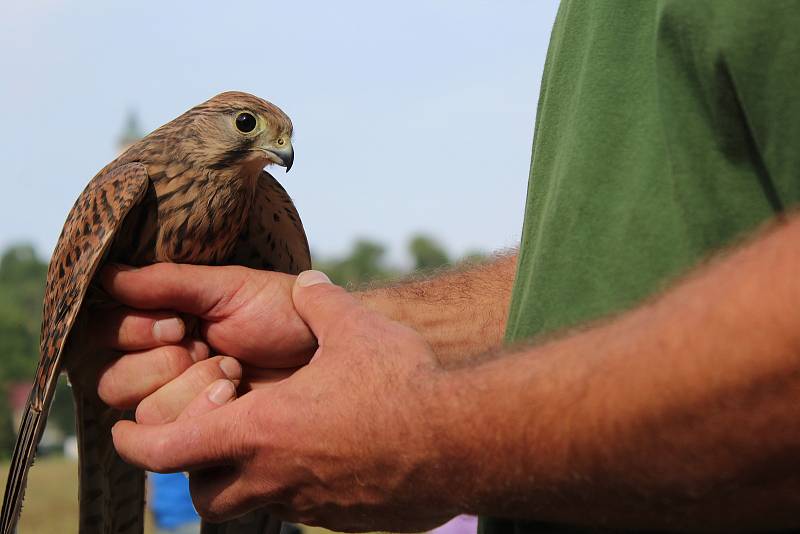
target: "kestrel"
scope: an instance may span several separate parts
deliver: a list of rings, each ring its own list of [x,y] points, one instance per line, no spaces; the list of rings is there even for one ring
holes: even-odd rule
[[[96,392],[93,360],[103,355],[87,354],[74,332],[85,321],[87,301],[103,300],[103,293],[93,286],[93,278],[104,263],[113,262],[140,266],[156,262],[171,262],[216,265],[233,264],[294,274],[310,268],[310,254],[303,226],[290,198],[278,182],[263,168],[271,163],[291,168],[293,161],[292,122],[278,107],[250,94],[227,91],[199,105],[143,138],[103,169],[89,183],[71,209],[50,262],[47,279],[40,344],[40,360],[13,454],[0,519],[0,534],[12,534],[20,512],[27,475],[44,428],[59,373],[65,368],[73,385],[78,431],[80,463],[80,533],[85,534],[136,534],[143,532],[144,472],[121,461],[113,446],[110,430],[114,423],[133,414],[110,408],[101,401]],[[203,534],[260,534],[276,530],[281,524],[259,510],[237,520],[217,525],[203,524]]]

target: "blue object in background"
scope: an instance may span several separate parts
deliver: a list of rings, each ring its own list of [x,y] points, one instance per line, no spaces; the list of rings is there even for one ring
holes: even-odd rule
[[[193,506],[189,490],[189,481],[185,474],[181,473],[162,474],[156,473],[149,473],[150,487],[149,506],[153,514],[156,526],[159,530],[172,531],[187,525],[198,524],[200,520]]]

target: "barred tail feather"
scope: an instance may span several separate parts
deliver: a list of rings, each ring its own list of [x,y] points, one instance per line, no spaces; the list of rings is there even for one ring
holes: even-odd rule
[[[33,401],[36,393],[34,388],[29,397],[16,441],[8,474],[4,499],[0,516],[0,533],[9,534],[13,533],[20,515],[27,479],[28,472],[33,462],[38,444],[41,438],[47,419],[47,415],[52,397],[52,392],[46,396],[46,404],[41,412],[33,409]]]
[[[142,534],[144,525],[145,482],[143,470],[125,463],[116,453],[111,436],[111,427],[119,420],[129,414],[108,407],[93,394],[85,395],[74,389],[75,398],[79,453],[79,474],[80,534]]]
[[[281,521],[261,510],[256,510],[239,518],[223,523],[216,524],[205,522],[202,523],[201,534],[280,534],[281,528]]]

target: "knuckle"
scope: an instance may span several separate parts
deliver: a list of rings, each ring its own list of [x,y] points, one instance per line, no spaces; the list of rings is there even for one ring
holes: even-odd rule
[[[179,265],[173,263],[167,262],[163,262],[161,263],[157,263],[147,267],[154,275],[167,275],[175,272],[179,272]]]
[[[98,394],[101,400],[110,406],[116,408],[124,408],[123,404],[125,399],[121,391],[119,377],[119,373],[116,372],[116,368],[114,362],[111,365],[102,370],[99,375],[98,388]]]
[[[152,335],[148,335],[145,329],[138,325],[134,319],[121,316],[117,319],[116,334],[116,341],[118,345],[128,347],[140,344],[144,341],[151,341]]]
[[[175,345],[168,345],[158,349],[158,357],[155,359],[157,367],[156,371],[160,377],[171,379],[175,378],[185,371],[191,364],[191,359],[186,348]]]
[[[169,422],[170,418],[166,415],[166,410],[156,393],[142,400],[136,408],[135,415],[136,422],[142,424],[156,424]]]
[[[239,266],[227,266],[222,268],[225,270],[225,282],[215,301],[205,315],[209,317],[221,318],[232,314],[251,300],[253,291],[253,276],[249,269]]]
[[[148,401],[148,398],[145,398],[136,408],[134,416],[137,423],[142,424],[149,424],[155,420],[155,415],[151,407],[152,403]]]
[[[192,378],[196,381],[198,385],[206,385],[216,380],[225,376],[219,364],[225,356],[217,356],[201,362],[193,366]]]
[[[152,437],[151,442],[147,449],[154,451],[158,451],[158,454],[153,454],[148,462],[149,470],[160,473],[177,472],[180,468],[173,459],[175,454],[175,442],[169,434],[162,433]]]
[[[134,417],[136,422],[140,424],[157,424],[161,419],[152,406],[153,402],[148,402],[148,399],[144,399],[136,408]]]

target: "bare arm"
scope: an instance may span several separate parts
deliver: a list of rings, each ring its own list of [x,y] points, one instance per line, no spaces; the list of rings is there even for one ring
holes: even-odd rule
[[[199,394],[203,416],[181,403],[169,416],[147,417],[148,424],[118,423],[113,437],[122,457],[152,470],[191,471],[218,464],[233,468],[192,480],[195,502],[203,516],[215,519],[233,516],[259,503],[277,504],[285,518],[342,530],[411,530],[428,528],[459,512],[477,512],[501,517],[649,529],[682,528],[730,530],[800,527],[800,426],[797,422],[800,403],[800,218],[793,218],[707,265],[660,296],[630,312],[546,342],[441,365],[419,333],[370,311],[316,273],[305,273],[293,283],[292,303],[319,343],[312,362],[276,385],[266,385],[222,406]],[[117,273],[107,287],[130,306],[154,298],[143,293],[142,281],[165,269]],[[197,385],[215,387],[207,380],[183,380],[182,375],[169,383],[191,400]],[[284,308],[273,298],[256,307],[255,318]],[[239,332],[242,326],[216,310],[212,319]],[[240,314],[239,299],[224,298],[234,319]],[[239,271],[192,268],[217,274],[222,282]],[[189,286],[203,292],[208,286],[191,281]],[[108,391],[115,394],[122,388],[112,380]]]
[[[455,485],[475,491],[466,497],[473,511],[497,515],[634,527],[712,527],[730,529],[796,526],[800,523],[800,424],[800,270],[800,219],[794,218],[750,244],[710,264],[661,297],[617,319],[535,348],[521,348],[496,359],[445,373],[451,412],[470,424],[460,424],[451,444],[461,466],[469,465],[470,484]]]
[[[517,256],[515,252],[495,257],[489,262],[441,273],[429,279],[413,280],[355,293],[362,303],[390,318],[413,328],[430,344],[440,361],[448,363],[500,348],[505,330],[512,287],[515,278]]]

